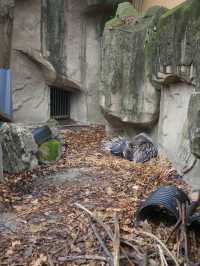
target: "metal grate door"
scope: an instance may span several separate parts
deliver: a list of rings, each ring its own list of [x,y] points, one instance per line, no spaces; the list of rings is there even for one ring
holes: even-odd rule
[[[70,117],[70,93],[65,91],[65,90],[58,88],[52,88],[51,86],[50,91],[50,112],[51,118],[58,119],[65,119]]]

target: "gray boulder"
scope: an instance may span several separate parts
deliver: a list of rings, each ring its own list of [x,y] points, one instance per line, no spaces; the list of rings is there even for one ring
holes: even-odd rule
[[[14,124],[10,124],[4,123],[0,130],[0,142],[2,143],[3,157],[3,167],[5,172],[12,173],[17,173],[21,171],[35,168],[39,164],[36,156],[38,149],[37,145],[34,140],[32,134],[30,130],[20,125]]]

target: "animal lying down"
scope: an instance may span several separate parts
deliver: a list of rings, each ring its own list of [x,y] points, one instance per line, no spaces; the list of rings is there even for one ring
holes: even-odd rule
[[[157,148],[153,143],[151,139],[144,133],[135,136],[133,140],[129,141],[125,138],[120,138],[115,140],[117,141],[112,142],[112,144],[110,147],[110,151],[113,155],[118,156],[120,156],[125,159],[132,161],[143,163],[149,160],[158,156],[158,152]]]

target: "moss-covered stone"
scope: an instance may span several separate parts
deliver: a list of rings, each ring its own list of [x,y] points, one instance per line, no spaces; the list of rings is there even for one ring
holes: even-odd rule
[[[134,9],[133,5],[128,2],[122,2],[124,3],[120,3],[118,6],[115,17],[111,19],[105,23],[105,28],[118,27],[120,27],[124,25],[124,19],[132,17],[137,18],[139,15],[135,8]]]
[[[121,19],[116,17],[106,22],[105,26],[106,28],[115,27],[119,27],[123,25],[123,23]]]
[[[118,6],[116,13],[116,17],[121,18],[119,19],[123,19],[123,18],[132,16],[137,17],[139,16],[138,12],[136,10],[130,2],[123,2],[125,3],[120,3]]]
[[[146,64],[151,75],[152,79],[156,76],[158,72],[167,73],[166,68],[170,69],[171,74],[178,76],[178,77],[196,85],[196,89],[200,90],[200,75],[196,74],[200,72],[200,36],[199,32],[200,22],[200,15],[199,11],[200,7],[200,1],[196,0],[191,0],[183,3],[175,8],[164,13],[159,19],[156,30],[151,29],[150,37],[146,46],[147,60]]]
[[[59,141],[55,139],[54,139],[47,141],[40,145],[38,155],[39,162],[45,164],[51,164],[55,162],[60,158],[61,154],[61,145]]]

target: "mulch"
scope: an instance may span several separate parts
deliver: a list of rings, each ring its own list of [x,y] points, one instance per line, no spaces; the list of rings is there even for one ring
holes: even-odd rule
[[[178,253],[178,239],[174,235],[166,245],[165,243],[173,229],[163,224],[152,224],[145,221],[137,229],[133,222],[138,207],[148,194],[160,186],[167,185],[175,185],[187,192],[191,190],[182,179],[175,179],[176,172],[172,170],[171,163],[161,156],[143,164],[138,164],[113,156],[102,149],[102,141],[108,139],[103,126],[91,126],[91,127],[65,129],[61,131],[65,140],[63,156],[54,166],[43,166],[35,170],[12,175],[6,175],[5,182],[0,184],[0,265],[22,266],[27,265],[33,266],[46,265],[52,266],[59,265],[140,265],[165,265],[196,265],[200,260],[200,253],[194,232],[188,235],[189,247],[189,252],[188,256]],[[90,178],[75,180],[69,180],[61,183],[49,182],[47,177],[58,173],[77,168],[82,169]],[[3,223],[1,216],[9,221]]]

